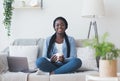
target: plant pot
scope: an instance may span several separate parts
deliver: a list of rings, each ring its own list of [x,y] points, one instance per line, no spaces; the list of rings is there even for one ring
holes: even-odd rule
[[[99,63],[99,73],[100,77],[116,77],[117,75],[117,60],[101,60],[100,58]]]

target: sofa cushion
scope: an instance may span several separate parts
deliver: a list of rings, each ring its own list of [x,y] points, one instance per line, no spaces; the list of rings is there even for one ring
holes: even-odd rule
[[[7,55],[3,54],[0,54],[0,74],[5,72],[9,69],[8,68]]]
[[[34,46],[11,46],[9,47],[10,51],[10,55],[9,53],[10,56],[21,57],[27,57],[28,61],[29,68],[31,69],[35,69],[36,68],[36,64],[35,63],[37,58],[38,50],[38,46],[36,45],[32,45]]]
[[[87,74],[98,74],[98,72],[96,71],[85,71],[83,72],[73,73],[65,74],[61,74],[51,75],[50,77],[50,81],[85,81],[85,78]]]
[[[29,81],[28,78],[29,73],[28,75],[28,73],[18,72],[7,72],[1,75],[2,77],[2,81]]]
[[[94,53],[95,55],[95,53],[93,49],[89,47],[78,47],[77,50],[77,57],[81,59],[82,61],[82,66],[78,69],[81,70],[98,70],[96,60]]]
[[[40,39],[18,39],[14,40],[13,44],[11,45],[23,46],[36,45],[38,45],[38,53],[37,57],[41,57],[42,55],[43,49],[44,39],[42,38],[38,38]],[[6,48],[6,50],[7,50],[7,49]]]
[[[50,81],[50,75],[36,75],[36,73],[33,73],[29,74],[29,79],[26,81]],[[57,80],[56,79],[56,81],[57,81]]]

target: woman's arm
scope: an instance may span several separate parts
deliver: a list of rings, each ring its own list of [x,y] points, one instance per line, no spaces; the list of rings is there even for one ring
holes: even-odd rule
[[[57,59],[56,55],[53,54],[52,57],[49,58],[47,55],[48,46],[49,46],[50,37],[49,37],[45,40],[43,50],[43,55],[42,56],[46,58],[50,61],[55,62]]]
[[[77,54],[76,45],[75,41],[73,37],[71,37],[70,42],[70,49],[71,47],[70,52],[70,57],[77,57]]]
[[[64,59],[66,59],[67,60],[74,57],[77,57],[77,53],[75,40],[73,37],[68,37],[70,45],[70,57]]]
[[[42,56],[47,58],[47,48],[48,50],[47,38],[44,43],[43,52]]]

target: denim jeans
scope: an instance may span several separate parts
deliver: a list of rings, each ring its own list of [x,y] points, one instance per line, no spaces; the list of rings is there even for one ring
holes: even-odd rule
[[[76,58],[72,58],[62,63],[52,63],[44,57],[41,57],[37,59],[36,64],[39,69],[45,72],[50,72],[54,71],[55,74],[61,74],[74,72],[76,70],[81,67],[82,63],[82,61],[80,59]]]

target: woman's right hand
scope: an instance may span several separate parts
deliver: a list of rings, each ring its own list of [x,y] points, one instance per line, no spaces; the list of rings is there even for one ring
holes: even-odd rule
[[[50,58],[51,62],[55,63],[57,60],[57,56],[55,54]]]

